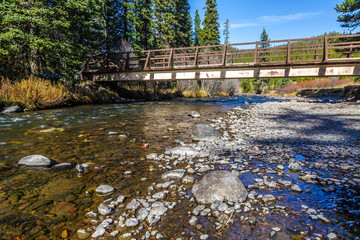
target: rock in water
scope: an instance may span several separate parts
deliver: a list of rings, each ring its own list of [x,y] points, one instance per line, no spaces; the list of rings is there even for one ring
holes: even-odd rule
[[[1,112],[4,114],[12,113],[17,112],[22,112],[24,111],[21,107],[17,106],[12,106],[8,107],[4,108],[5,109]]]
[[[51,163],[51,161],[47,158],[45,156],[39,155],[29,155],[19,160],[18,165],[23,165],[31,167],[48,167]]]
[[[290,168],[288,169],[294,172],[297,172],[302,171],[302,167],[297,163],[290,163],[288,168]]]
[[[160,177],[163,177],[161,178],[165,180],[174,179],[179,179],[183,178],[184,174],[185,176],[186,170],[184,169],[177,169],[173,170],[166,172]]]
[[[112,186],[106,185],[101,185],[97,187],[96,192],[97,193],[102,195],[106,195],[111,193],[115,190],[114,189]]]
[[[199,124],[195,125],[192,131],[192,139],[198,141],[209,141],[217,139],[221,137],[221,135],[219,131],[210,126],[202,124]]]
[[[207,173],[198,183],[193,186],[192,192],[195,196],[197,201],[204,204],[210,204],[216,201],[221,202],[225,200],[233,202],[242,202],[246,200],[247,195],[247,191],[242,183],[237,176],[232,173],[228,171],[222,170]]]
[[[200,113],[196,111],[192,111],[190,115],[194,118],[200,118],[201,117]]]

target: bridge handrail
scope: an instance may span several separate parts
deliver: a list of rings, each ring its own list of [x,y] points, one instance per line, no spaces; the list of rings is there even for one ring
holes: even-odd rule
[[[240,64],[256,65],[281,64],[290,65],[288,64],[314,63],[343,60],[344,59],[358,61],[360,54],[360,34],[355,34],[351,35],[328,36],[309,38],[303,38],[257,42],[237,43],[231,44],[184,47],[148,50],[101,53],[90,56],[90,60],[87,64],[86,71],[91,72],[105,72],[135,70],[146,70],[154,68],[159,69],[168,69],[176,67],[187,68],[223,66],[222,67]],[[241,48],[247,45],[254,46],[245,49]],[[341,38],[348,40],[343,42],[339,42]],[[353,54],[358,54],[354,58]]]

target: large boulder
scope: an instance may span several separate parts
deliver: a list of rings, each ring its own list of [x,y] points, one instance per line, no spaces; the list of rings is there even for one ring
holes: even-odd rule
[[[51,165],[51,161],[47,158],[45,156],[39,155],[29,155],[19,160],[18,165],[23,165],[31,167],[48,167]]]
[[[218,170],[206,174],[198,183],[193,186],[192,192],[195,196],[197,201],[203,204],[210,204],[214,202],[230,201],[235,202],[242,202],[246,200],[247,196],[247,191],[242,183],[238,178],[238,177],[231,172],[223,170]]]
[[[208,125],[200,124],[196,124],[193,129],[192,132],[192,139],[198,141],[209,141],[217,139],[221,137],[221,136],[220,132],[216,129]]]
[[[2,112],[3,114],[7,114],[17,112],[22,112],[24,111],[21,107],[17,106],[11,106],[9,107],[5,107]]]

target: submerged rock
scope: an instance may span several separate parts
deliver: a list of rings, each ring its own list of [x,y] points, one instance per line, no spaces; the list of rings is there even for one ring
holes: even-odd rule
[[[196,111],[192,111],[190,115],[191,116],[194,118],[200,118],[201,117],[200,113]]]
[[[242,183],[237,176],[232,173],[228,171],[222,170],[211,172],[205,175],[201,181],[194,185],[192,191],[195,196],[197,201],[204,204],[210,204],[216,201],[221,202],[225,200],[233,202],[242,202],[246,200],[247,195],[247,191]]]
[[[24,165],[30,167],[46,167],[50,166],[51,162],[49,159],[44,156],[40,155],[29,155],[19,160],[18,165]]]
[[[100,185],[98,188],[97,186],[96,193],[104,195],[109,194],[114,191],[114,188],[112,186],[106,185]]]
[[[221,137],[221,136],[220,132],[216,129],[210,126],[202,124],[198,124],[196,125],[195,125],[192,131],[192,139],[198,141],[209,141],[217,139]]]
[[[176,147],[170,150],[170,153],[174,155],[187,156],[195,156],[199,155],[199,152],[194,149],[195,148],[184,146],[178,146],[180,147]]]
[[[57,164],[52,167],[54,170],[58,171],[66,169],[68,169],[72,168],[72,164],[70,163],[59,163],[61,164]]]
[[[174,179],[179,179],[183,178],[184,174],[185,176],[186,170],[182,169],[176,169],[174,170],[173,170],[166,172],[160,177],[163,177],[161,178],[165,180]]]

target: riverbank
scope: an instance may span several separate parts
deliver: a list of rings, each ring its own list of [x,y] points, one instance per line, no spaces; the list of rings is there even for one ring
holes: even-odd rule
[[[88,225],[76,231],[77,235],[100,237],[120,236],[119,240],[132,238],[149,239],[153,236],[156,239],[244,239],[301,239],[306,237],[312,239],[352,239],[360,234],[355,226],[359,225],[358,214],[360,206],[354,204],[360,196],[359,156],[360,128],[357,123],[360,119],[358,106],[345,103],[335,103],[309,102],[303,99],[286,102],[268,102],[252,106],[236,107],[225,115],[211,121],[211,126],[221,131],[222,135],[219,139],[188,144],[182,143],[178,146],[161,154],[152,153],[147,156],[147,161],[151,163],[149,170],[150,178],[142,178],[141,181],[149,184],[147,190],[133,195],[125,195],[118,191],[109,191],[103,202],[86,215],[84,222],[96,222],[100,224]],[[193,184],[198,182],[210,171],[224,169],[230,171],[242,181],[246,187],[248,196],[245,202],[222,201],[211,204],[199,203],[194,196]],[[136,177],[136,172],[123,173]],[[95,190],[94,195],[98,196]]]

